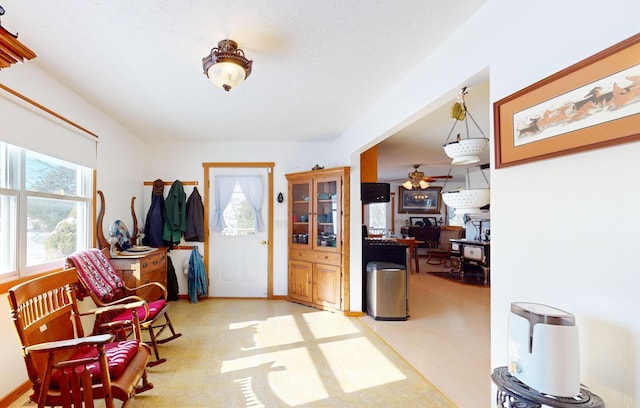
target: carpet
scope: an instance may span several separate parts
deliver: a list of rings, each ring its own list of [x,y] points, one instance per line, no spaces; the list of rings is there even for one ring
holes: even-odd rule
[[[130,404],[130,408],[179,406],[198,407],[402,407],[454,407],[453,403],[359,319],[279,300],[211,299],[192,304],[187,301],[171,302],[172,323],[184,335],[179,339],[159,346],[161,354],[168,362],[149,368],[149,379],[156,388],[135,397]]]

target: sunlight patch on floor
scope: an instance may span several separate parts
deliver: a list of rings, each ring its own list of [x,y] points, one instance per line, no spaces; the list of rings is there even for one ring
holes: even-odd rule
[[[267,375],[267,379],[271,392],[281,400],[292,406],[308,403],[328,398],[329,394],[325,388],[322,380],[311,357],[307,348],[301,347],[277,352],[262,354],[250,357],[223,361],[221,369],[221,374],[255,368],[268,363],[270,368]]]
[[[252,381],[252,377],[246,377],[240,379],[234,380],[234,382],[240,384],[242,392],[245,398],[246,402],[246,407],[257,408],[267,408],[259,399],[256,395],[255,391],[253,390]]]
[[[358,329],[350,319],[348,318],[331,313],[323,312],[315,312],[311,313],[304,313],[303,315],[308,327],[315,339],[320,339],[359,333]]]
[[[277,371],[271,371],[268,375],[268,382],[272,392],[285,403],[290,406],[301,405],[328,398],[330,394],[327,390],[308,349],[305,347],[270,353],[274,359],[274,367],[284,367],[284,369]]]
[[[405,375],[382,353],[365,337],[322,343],[319,347],[332,370],[334,376],[345,393],[353,392],[406,379]]]
[[[302,342],[304,339],[298,328],[293,316],[288,315],[269,318],[265,321],[257,321],[234,323],[229,326],[230,330],[238,329],[242,329],[253,326],[255,330],[253,338],[254,342],[254,347],[242,347],[241,350],[245,351],[263,348],[266,348]]]

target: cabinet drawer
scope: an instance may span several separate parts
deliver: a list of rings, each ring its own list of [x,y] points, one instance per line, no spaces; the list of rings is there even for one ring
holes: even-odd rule
[[[341,264],[341,254],[331,253],[320,253],[316,251],[308,251],[295,249],[289,250],[289,259],[293,260],[310,262],[315,263],[319,263],[340,266]]]
[[[166,262],[165,254],[163,252],[161,253],[154,254],[144,258],[140,261],[141,263],[141,275],[143,275],[149,271],[151,271],[163,268]]]

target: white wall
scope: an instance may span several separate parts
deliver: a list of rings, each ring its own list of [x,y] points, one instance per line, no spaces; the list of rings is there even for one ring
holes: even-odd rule
[[[494,368],[507,363],[507,317],[511,301],[543,302],[575,314],[580,333],[581,379],[611,407],[640,407],[640,319],[634,318],[639,306],[640,275],[633,259],[640,221],[635,217],[640,197],[631,175],[640,173],[640,141],[513,167],[491,171],[492,271],[491,319],[492,323],[491,361]],[[592,0],[517,2],[506,0],[490,0],[487,5],[447,42],[373,108],[338,141],[342,151],[361,152],[429,108],[439,96],[457,89],[469,77],[489,66],[492,103],[637,33],[640,1],[620,0],[604,3]],[[357,231],[359,203],[352,199],[352,231]],[[352,254],[352,269],[359,267],[359,258]],[[360,286],[352,274],[352,287]],[[354,164],[358,155],[351,153],[351,159]],[[486,373],[486,383],[490,385],[490,373]]]
[[[640,274],[633,263],[639,220],[632,215],[637,211],[640,195],[629,176],[640,173],[640,142],[626,144],[495,171],[492,175],[492,365],[497,366],[506,364],[507,314],[512,301],[532,301],[553,305],[575,314],[580,333],[581,363],[581,380],[605,400],[608,407],[640,407],[640,320],[632,317],[639,305]],[[542,2],[522,13],[510,1],[501,1],[491,7],[491,11],[513,16],[520,15],[522,19],[503,19],[500,29],[510,35],[495,38],[502,43],[500,50],[534,49],[539,45],[536,64],[496,50],[492,63],[491,99],[497,100],[620,41],[638,32],[637,17],[640,13],[640,3],[635,1],[615,1],[604,3],[592,1]],[[591,219],[594,214],[602,214],[604,233],[600,234]],[[520,32],[523,26],[532,27],[538,22],[544,22],[545,29]],[[535,191],[546,191],[543,197]]]

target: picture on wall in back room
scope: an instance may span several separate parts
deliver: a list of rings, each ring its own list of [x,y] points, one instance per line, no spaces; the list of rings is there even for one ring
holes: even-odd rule
[[[407,189],[402,186],[399,186],[399,198],[398,213],[403,213],[418,214],[422,213],[429,214],[436,214],[440,213],[441,203],[441,187],[431,187],[424,189]]]

